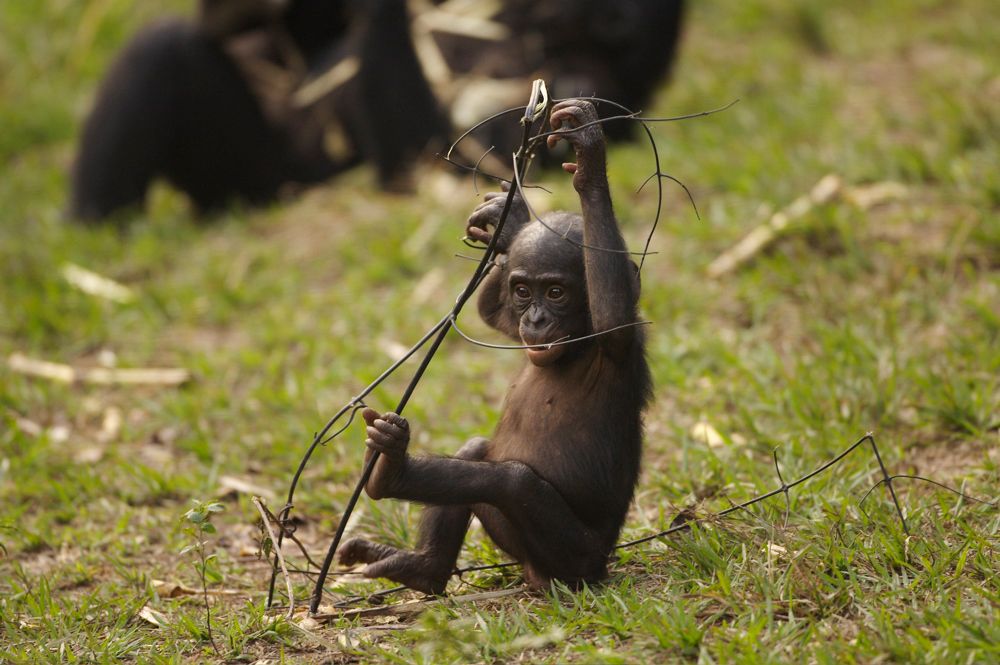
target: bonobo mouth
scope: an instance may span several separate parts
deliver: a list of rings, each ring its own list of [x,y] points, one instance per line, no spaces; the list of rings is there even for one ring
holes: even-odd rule
[[[554,345],[551,343],[525,340],[522,336],[522,342],[526,345],[534,346],[534,348],[529,348],[525,349],[526,354],[530,362],[537,366],[543,366],[551,364],[561,356],[565,349],[563,345]]]

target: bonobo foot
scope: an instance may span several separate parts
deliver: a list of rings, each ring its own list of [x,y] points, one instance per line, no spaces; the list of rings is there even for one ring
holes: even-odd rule
[[[400,550],[393,547],[359,538],[351,538],[339,548],[337,554],[339,562],[344,565],[363,563],[367,564],[362,574],[368,578],[387,578],[419,591],[433,595],[443,594],[452,571],[451,563],[420,552]]]
[[[566,140],[574,147],[577,163],[563,163],[563,169],[574,176],[573,180],[575,188],[580,192],[596,185],[606,185],[605,148],[605,140],[601,125],[597,123],[599,117],[592,103],[585,100],[570,99],[560,102],[553,107],[549,121],[552,128],[557,133],[547,137],[547,145],[551,149],[561,140]]]
[[[410,437],[409,426],[406,420],[397,414],[391,412],[381,415],[371,408],[367,408],[361,413],[367,425],[366,454],[365,460],[367,464],[374,452],[378,451],[380,456],[366,485],[366,493],[374,500],[389,496],[397,488],[407,463],[407,449]]]

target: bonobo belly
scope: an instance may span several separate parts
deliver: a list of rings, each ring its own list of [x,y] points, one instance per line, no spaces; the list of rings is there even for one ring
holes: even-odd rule
[[[555,487],[582,520],[590,522],[595,506],[603,524],[622,510],[607,503],[609,497],[620,497],[623,507],[630,502],[637,472],[641,432],[638,407],[621,409],[610,408],[618,401],[613,394],[622,390],[613,372],[601,372],[596,376],[584,374],[576,377],[552,376],[529,367],[511,388],[503,414],[492,439],[488,459],[495,461],[519,461],[531,467],[536,473]]]

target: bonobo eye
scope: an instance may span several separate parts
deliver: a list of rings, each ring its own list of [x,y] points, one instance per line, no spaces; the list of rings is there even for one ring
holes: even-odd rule
[[[548,289],[546,294],[547,298],[551,300],[560,300],[564,297],[565,293],[564,288],[557,286],[553,286]]]
[[[526,299],[530,297],[530,291],[527,287],[522,284],[519,284],[514,286],[514,293],[517,297],[522,299]]]

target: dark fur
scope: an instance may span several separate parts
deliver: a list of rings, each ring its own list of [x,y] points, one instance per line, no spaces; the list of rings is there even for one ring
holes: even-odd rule
[[[495,543],[522,563],[528,584],[540,588],[556,578],[573,585],[600,580],[607,575],[606,564],[631,502],[640,467],[643,411],[652,391],[641,331],[633,326],[573,344],[528,351],[530,361],[511,385],[500,421],[491,440],[473,439],[452,458],[418,457],[408,455],[409,426],[400,416],[365,410],[369,449],[382,455],[365,489],[374,498],[390,497],[426,503],[416,550],[405,551],[359,539],[348,540],[338,552],[342,563],[366,562],[367,577],[386,577],[430,593],[442,593],[452,571],[471,515],[475,513]],[[479,300],[480,315],[491,326],[520,342],[538,345],[636,322],[639,289],[633,265],[625,253],[580,249],[580,244],[616,250],[625,248],[612,208],[605,170],[604,138],[599,125],[561,136],[573,145],[578,159],[573,182],[580,195],[582,214],[557,213],[546,220],[556,233],[529,219],[522,200],[514,209],[497,244],[502,256],[483,284]],[[496,223],[506,195],[493,195],[469,217],[469,236],[488,240],[488,227]],[[597,118],[590,103],[573,101],[554,107],[552,125],[575,127]]]
[[[73,167],[70,211],[75,217],[87,220],[101,219],[121,209],[141,206],[151,182],[161,176],[188,194],[198,209],[215,209],[237,198],[256,204],[273,199],[286,182],[320,182],[348,165],[335,163],[324,154],[320,140],[303,141],[299,135],[308,130],[319,136],[318,127],[303,129],[292,120],[283,125],[270,121],[230,56],[205,27],[186,21],[172,20],[149,27],[136,36],[114,62],[97,95],[94,107],[84,126],[79,151]]]
[[[238,198],[256,204],[274,199],[285,185],[316,183],[363,161],[372,163],[383,187],[403,185],[417,155],[442,147],[450,132],[448,120],[424,77],[413,49],[405,0],[292,0],[278,13],[267,0],[202,0],[200,18],[194,22],[172,21],[141,31],[117,58],[98,93],[94,108],[85,125],[73,170],[70,212],[79,219],[101,219],[121,209],[141,206],[151,181],[161,176],[188,194],[198,209],[211,210]],[[507,0],[496,20],[510,27],[512,38],[499,44],[444,34],[436,38],[455,74],[548,79],[555,97],[596,94],[641,109],[668,70],[678,42],[683,0]],[[266,48],[275,49],[279,34],[293,42],[310,70],[318,73],[352,52],[361,58],[360,75],[309,110],[270,117],[223,47],[253,30],[265,35]],[[495,123],[475,134],[480,144],[494,147],[497,155],[510,155],[521,133],[508,123]],[[350,153],[332,157],[323,150],[323,129],[331,120],[343,127]],[[622,138],[632,130],[629,123],[608,126],[609,135]],[[603,116],[617,113],[613,108],[602,108]]]

